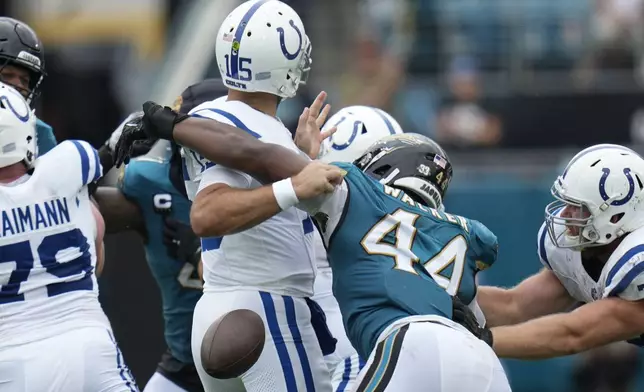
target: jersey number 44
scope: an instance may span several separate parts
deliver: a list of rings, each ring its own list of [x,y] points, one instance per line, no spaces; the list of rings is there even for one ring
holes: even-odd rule
[[[415,223],[420,215],[400,209],[395,212],[387,215],[372,227],[370,231],[366,234],[361,242],[363,249],[369,254],[390,256],[394,258],[395,268],[413,274],[418,274],[413,264],[421,263],[437,284],[453,297],[458,291],[463,275],[468,247],[467,240],[461,235],[456,235],[432,258],[423,262],[413,253],[412,248],[416,233]],[[395,240],[394,244],[382,241],[389,233],[393,233]],[[448,269],[450,265],[453,265],[451,276],[447,277],[441,273]]]

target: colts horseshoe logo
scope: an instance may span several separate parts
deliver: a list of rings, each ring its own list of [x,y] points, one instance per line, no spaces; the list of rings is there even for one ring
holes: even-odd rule
[[[285,42],[285,32],[283,28],[278,26],[277,30],[279,34],[281,50],[284,55],[288,60],[292,60],[296,58],[300,54],[302,46],[302,34],[298,28],[295,24],[293,20],[289,20],[289,24],[295,31],[298,35],[299,41],[296,52],[291,54],[286,47]]]
[[[6,107],[13,112],[13,113],[19,120],[23,122],[27,122],[29,119],[30,115],[30,111],[29,107],[25,105],[25,114],[21,115],[12,105],[8,97],[4,95],[3,95],[1,96],[0,97],[0,102]]]
[[[633,178],[631,174],[631,170],[628,168],[624,168],[623,171],[624,174],[628,180],[629,184],[629,190],[625,197],[621,199],[615,200],[610,203],[613,206],[620,206],[625,204],[630,201],[634,194],[635,187]],[[609,197],[606,193],[605,188],[605,184],[608,177],[610,173],[610,169],[606,168],[602,168],[603,174],[599,182],[599,191],[600,195],[604,201],[608,201]]]

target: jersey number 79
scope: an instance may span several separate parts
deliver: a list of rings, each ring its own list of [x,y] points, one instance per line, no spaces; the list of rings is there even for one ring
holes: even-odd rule
[[[79,290],[93,290],[93,283],[91,275],[93,269],[91,256],[89,250],[90,246],[80,229],[76,228],[71,230],[46,236],[37,248],[40,263],[47,273],[59,278],[59,281],[46,285],[47,296],[51,297],[67,292]],[[7,281],[0,281],[0,305],[15,302],[24,301],[25,297],[24,290],[21,290],[21,285],[27,281],[34,268],[35,257],[32,253],[30,240],[23,241],[0,246],[0,269],[4,269],[3,263],[14,264],[14,268]],[[63,252],[76,252],[78,257],[66,262],[59,262],[56,257]]]
[[[421,262],[417,256],[413,253],[412,248],[416,233],[415,222],[419,217],[419,215],[400,209],[392,214],[387,215],[372,227],[370,231],[366,234],[361,242],[362,247],[367,253],[375,255],[386,255],[394,258],[395,268],[413,274],[418,274],[414,268],[414,263],[421,263],[438,285],[445,289],[447,293],[453,296],[457,293],[462,279],[468,245],[466,239],[461,235],[454,236],[432,259]],[[394,244],[382,241],[389,233],[393,233],[395,240]],[[449,278],[441,274],[453,263],[453,269]]]

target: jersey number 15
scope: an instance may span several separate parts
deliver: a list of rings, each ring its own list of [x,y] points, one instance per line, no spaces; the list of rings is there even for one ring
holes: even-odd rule
[[[417,230],[414,225],[419,215],[399,209],[395,212],[384,217],[366,234],[361,243],[365,251],[370,254],[386,255],[394,258],[395,268],[413,274],[417,274],[413,264],[420,262],[419,258],[411,251]],[[461,235],[457,235],[448,242],[434,257],[421,263],[437,284],[452,296],[457,293],[462,279],[468,245],[466,239]],[[388,233],[394,233],[395,244],[382,241]],[[440,274],[453,264],[452,274],[449,278]]]

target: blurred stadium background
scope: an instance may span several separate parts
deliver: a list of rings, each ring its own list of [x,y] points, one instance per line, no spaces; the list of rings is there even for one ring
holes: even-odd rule
[[[483,221],[499,236],[501,247],[498,263],[480,277],[483,284],[512,285],[541,268],[536,253],[536,236],[553,179],[576,150],[594,143],[606,142],[636,145],[644,141],[644,0],[286,0],[301,15],[314,46],[312,80],[296,99],[285,101],[279,109],[284,122],[293,126],[301,110],[323,88],[335,109],[352,104],[375,105],[392,113],[409,131],[427,134],[445,145],[456,169],[446,205],[450,211]],[[0,13],[26,21],[35,29],[45,44],[47,75],[38,109],[41,118],[52,125],[59,140],[76,137],[100,145],[122,118],[148,98],[168,104],[190,83],[219,74],[214,61],[214,36],[223,18],[240,0],[5,0],[0,1]],[[130,366],[141,387],[145,384],[163,350],[159,296],[145,265],[143,252],[136,236],[124,234],[108,238],[107,268],[101,284],[102,300]],[[636,347],[619,344],[589,353],[551,361],[505,361],[515,392],[623,392],[644,390],[644,358]]]

